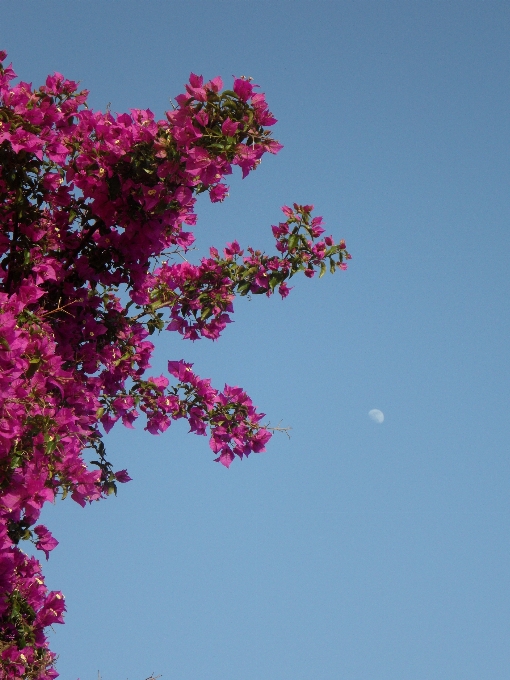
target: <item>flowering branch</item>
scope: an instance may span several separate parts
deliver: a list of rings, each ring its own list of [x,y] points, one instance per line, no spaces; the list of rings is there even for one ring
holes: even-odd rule
[[[238,165],[244,177],[257,167],[265,153],[276,154],[281,147],[267,128],[276,123],[263,96],[248,79],[235,78],[232,90],[224,90],[220,77],[207,82],[193,73],[175,107],[158,122],[150,110],[133,110],[128,114],[95,113],[85,106],[88,93],[56,72],[36,91],[27,83],[10,84],[16,76],[0,51],[0,587],[0,680],[19,678],[46,680],[57,677],[45,630],[54,623],[62,623],[65,606],[63,594],[46,590],[39,561],[21,551],[20,542],[30,540],[47,558],[58,542],[38,520],[44,504],[68,495],[82,506],[117,492],[117,484],[131,481],[127,470],[115,471],[107,459],[103,436],[120,420],[129,429],[142,413],[149,433],[160,434],[176,419],[187,419],[191,432],[208,437],[214,460],[229,468],[234,459],[263,451],[273,432],[289,430],[262,424],[263,417],[241,387],[227,385],[220,391],[192,371],[192,363],[169,361],[168,376],[146,377],[154,347],[147,337],[167,329],[192,340],[204,337],[216,340],[230,321],[236,295],[279,293],[284,299],[290,290],[286,282],[300,271],[308,277],[347,267],[345,243],[324,235],[321,218],[312,216],[313,205],[284,207],[285,221],[272,227],[276,251],[272,256],[249,247],[242,251],[236,240],[194,266],[184,257],[194,241],[196,195],[207,191],[212,202],[223,201],[229,192],[223,180]],[[90,469],[84,460],[85,451],[94,451]],[[130,302],[124,303],[119,291],[128,292]]]

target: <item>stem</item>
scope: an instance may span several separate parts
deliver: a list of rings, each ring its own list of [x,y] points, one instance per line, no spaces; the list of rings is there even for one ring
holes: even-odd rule
[[[18,218],[16,218],[13,229],[13,232],[11,250],[9,256],[8,273],[7,278],[5,284],[5,291],[9,294],[13,280],[14,266],[15,262],[16,246],[19,234],[19,223]]]

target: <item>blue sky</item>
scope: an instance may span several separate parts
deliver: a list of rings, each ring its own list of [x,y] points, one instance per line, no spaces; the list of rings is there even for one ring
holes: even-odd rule
[[[155,367],[164,370],[166,360],[185,358],[220,388],[224,382],[243,386],[272,422],[292,426],[291,439],[275,435],[267,452],[226,469],[214,463],[206,439],[188,435],[179,422],[161,437],[117,428],[107,439],[107,449],[117,468],[127,467],[133,479],[113,498],[83,509],[69,501],[47,508],[44,518],[60,543],[46,566],[48,586],[65,591],[68,608],[66,623],[51,636],[63,679],[139,680],[153,672],[171,680],[507,680],[510,661],[509,516],[509,306],[507,261],[509,249],[509,4],[502,2],[222,1],[62,1],[38,3],[3,0],[0,39],[21,79],[38,84],[56,69],[91,90],[90,105],[115,111],[149,107],[160,116],[192,72],[210,76],[252,75],[279,120],[275,135],[286,147],[244,181],[233,177],[230,198],[221,205],[199,204],[198,255],[231,239],[269,249],[280,206],[288,202],[314,203],[333,235],[345,238],[353,257],[348,271],[318,280],[298,280],[288,300],[238,300],[235,319],[218,343],[187,343],[174,334],[159,335]],[[367,415],[375,407],[385,412],[384,424],[375,424]]]

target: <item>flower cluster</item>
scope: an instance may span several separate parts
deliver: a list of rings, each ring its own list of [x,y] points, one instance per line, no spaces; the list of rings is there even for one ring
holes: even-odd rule
[[[276,288],[283,299],[291,292],[286,282],[298,272],[303,271],[307,277],[313,277],[318,268],[320,276],[324,275],[328,266],[333,273],[337,268],[346,269],[346,262],[350,257],[343,240],[336,244],[331,236],[316,241],[324,232],[321,217],[310,217],[314,206],[294,204],[293,209],[286,206],[282,208],[287,220],[272,228],[279,255],[269,256],[250,247],[244,252],[237,241],[227,244],[221,256],[217,248],[210,248],[210,258],[203,258],[198,267],[187,262],[171,264],[165,263],[154,271],[146,280],[146,288],[143,296],[137,297],[140,302],[145,302],[144,313],[152,314],[154,327],[163,328],[165,324],[162,310],[168,310],[171,321],[165,328],[180,332],[187,339],[195,340],[202,336],[216,340],[230,321],[230,315],[233,311],[233,301],[236,295],[259,294],[272,295]]]
[[[193,372],[191,363],[169,361],[168,376],[146,377],[154,347],[148,336],[165,329],[179,332],[185,339],[218,338],[231,317],[235,295],[289,293],[288,280],[300,270],[308,276],[347,266],[345,244],[323,236],[321,218],[311,216],[312,206],[284,207],[285,221],[273,227],[277,255],[269,255],[233,242],[193,266],[183,257],[194,241],[196,195],[207,191],[212,202],[223,201],[229,190],[223,179],[238,165],[244,177],[257,167],[264,153],[276,154],[281,148],[266,128],[276,123],[261,92],[246,78],[235,78],[232,90],[224,90],[220,77],[207,82],[194,73],[164,120],[156,120],[151,110],[131,110],[129,114],[95,113],[86,106],[88,93],[56,72],[38,90],[24,82],[12,83],[16,74],[3,64],[7,54],[0,54],[0,679],[29,678],[42,680],[57,677],[44,628],[63,621],[64,601],[62,594],[46,590],[39,562],[22,552],[19,541],[30,540],[47,558],[58,543],[45,526],[37,523],[45,503],[68,495],[82,506],[116,492],[118,484],[131,480],[126,470],[115,471],[107,459],[102,436],[119,420],[129,428],[143,412],[147,430],[155,435],[166,430],[174,419],[186,418],[193,433],[207,435],[216,460],[227,467],[235,460],[263,450],[272,433],[242,388],[227,386],[221,392]],[[88,449],[96,454],[89,467],[83,457]]]

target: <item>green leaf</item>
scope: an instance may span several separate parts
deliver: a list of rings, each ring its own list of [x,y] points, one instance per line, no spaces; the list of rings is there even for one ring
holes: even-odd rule
[[[288,250],[292,250],[296,248],[299,242],[300,238],[298,234],[291,234],[288,240]]]
[[[244,281],[244,282],[238,285],[237,287],[237,291],[239,295],[244,296],[248,293],[250,289],[251,283],[250,281]]]
[[[327,269],[326,264],[324,261],[322,261],[320,267],[320,271],[319,278],[323,278],[321,277],[325,275],[326,269]]]
[[[275,274],[271,276],[269,280],[269,284],[272,291],[274,291],[274,289],[280,282],[280,277],[276,274]]]
[[[37,370],[38,366],[40,362],[40,358],[38,357],[33,357],[29,362],[29,367],[26,373],[27,378],[29,378],[33,377],[33,376]]]
[[[53,441],[49,441],[45,442],[45,449],[47,454],[50,455],[55,451],[57,443],[55,440],[51,440]]]

